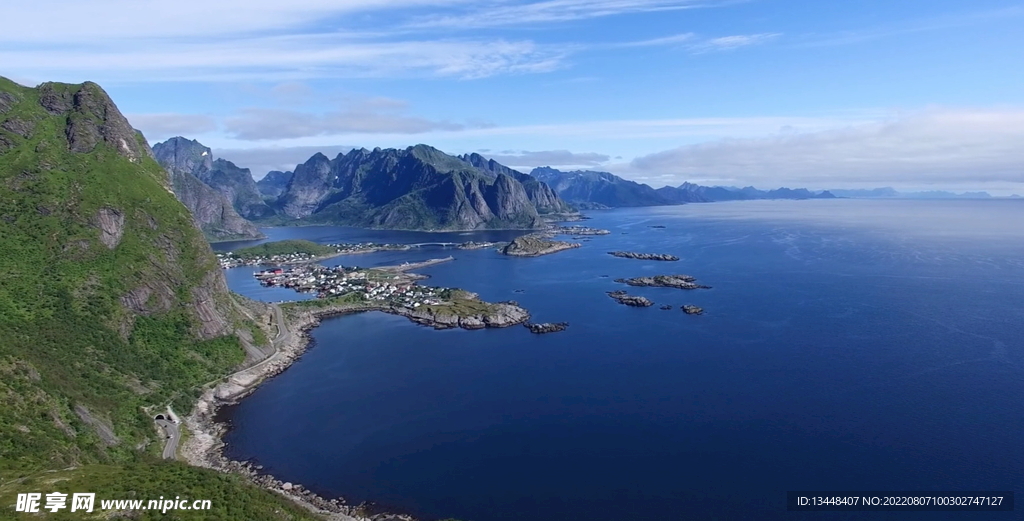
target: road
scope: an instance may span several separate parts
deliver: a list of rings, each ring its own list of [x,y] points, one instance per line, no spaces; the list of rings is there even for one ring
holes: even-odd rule
[[[177,415],[171,416],[168,414],[160,414],[159,417],[154,419],[155,423],[161,428],[165,435],[165,444],[162,455],[163,459],[176,459],[177,447],[180,441],[180,424],[173,419]],[[283,343],[289,340],[291,336],[291,332],[288,328],[283,316],[283,312],[278,304],[270,304],[277,325],[278,333],[272,343],[275,348],[275,354]],[[256,365],[264,363],[273,358],[273,355],[266,357]],[[173,415],[173,411],[168,411]]]
[[[176,459],[177,446],[180,440],[180,431],[179,424],[169,419],[155,419],[155,421],[165,434],[166,438],[165,444],[162,455],[163,459]]]

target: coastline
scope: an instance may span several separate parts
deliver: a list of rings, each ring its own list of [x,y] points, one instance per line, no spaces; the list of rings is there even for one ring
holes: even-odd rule
[[[278,335],[273,341],[275,352],[258,363],[223,378],[215,385],[208,386],[197,400],[193,409],[183,420],[190,434],[179,449],[180,457],[190,465],[241,475],[256,485],[289,498],[308,510],[333,521],[416,521],[411,516],[400,514],[379,514],[368,516],[364,514],[364,505],[350,505],[342,498],[324,498],[300,485],[282,481],[247,462],[232,460],[225,456],[223,436],[228,431],[228,425],[217,421],[217,413],[221,407],[236,404],[254,391],[265,381],[283,372],[314,344],[311,333],[326,318],[371,311],[377,311],[404,316],[415,323],[441,329],[459,327],[466,329],[499,328],[522,324],[530,318],[528,312],[511,303],[492,304],[500,309],[501,313],[479,317],[460,317],[397,309],[391,306],[374,304],[331,304],[318,308],[293,307],[286,311],[276,304],[269,305],[278,326]]]

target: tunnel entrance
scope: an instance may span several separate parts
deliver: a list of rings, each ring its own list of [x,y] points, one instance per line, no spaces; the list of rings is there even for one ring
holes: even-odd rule
[[[159,414],[154,418],[157,420],[161,420],[165,419],[164,416],[165,415]]]

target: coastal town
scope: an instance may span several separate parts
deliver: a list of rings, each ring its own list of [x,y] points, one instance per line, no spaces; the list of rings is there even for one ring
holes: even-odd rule
[[[280,241],[276,243],[266,243],[255,247],[245,248],[230,252],[220,252],[216,254],[220,267],[226,269],[244,266],[282,265],[314,262],[335,256],[378,252],[379,251],[397,251],[410,250],[412,246],[403,244],[381,243],[368,242],[364,243],[341,243],[320,245],[309,241]],[[288,243],[284,249],[275,245],[285,246],[284,242]]]

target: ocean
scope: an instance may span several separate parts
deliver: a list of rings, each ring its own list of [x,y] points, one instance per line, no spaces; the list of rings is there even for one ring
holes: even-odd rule
[[[230,421],[226,452],[232,458],[254,460],[277,477],[353,503],[372,501],[383,510],[411,514],[425,520],[504,521],[743,519],[1016,519],[1013,513],[787,513],[787,490],[1024,490],[1024,201],[811,200],[738,202],[585,212],[592,218],[581,224],[611,230],[610,235],[585,238],[581,248],[536,258],[510,258],[490,250],[446,250],[438,247],[338,257],[329,264],[374,266],[453,255],[457,260],[422,270],[429,284],[464,288],[492,301],[516,299],[539,322],[570,322],[567,331],[535,336],[523,328],[435,331],[394,315],[367,313],[327,319],[313,332],[314,346],[292,366],[222,414]],[[434,234],[329,227],[267,228],[270,239],[302,238],[323,242],[422,242],[508,239],[518,232]],[[661,274],[692,274],[707,290],[625,287],[614,278]],[[267,301],[296,299],[297,293],[255,285],[249,269],[227,270],[231,289]],[[618,288],[652,299],[656,305],[640,309],[620,305],[605,294]],[[675,254],[679,262],[640,261],[609,256],[612,250]],[[678,308],[685,303],[705,308],[705,315],[688,316]]]

